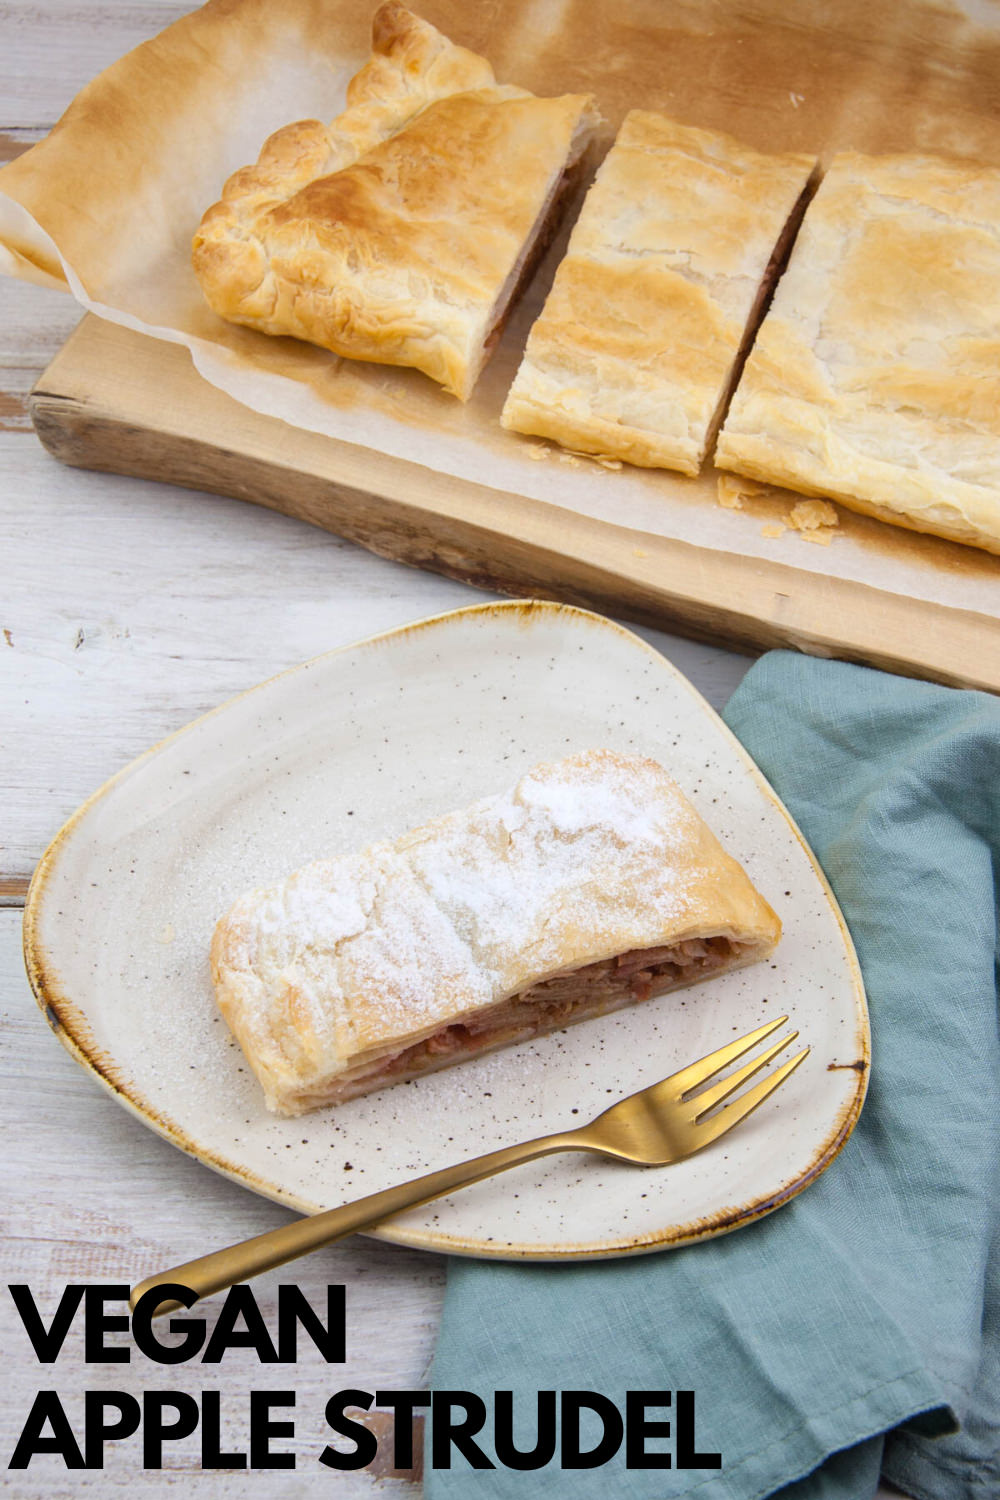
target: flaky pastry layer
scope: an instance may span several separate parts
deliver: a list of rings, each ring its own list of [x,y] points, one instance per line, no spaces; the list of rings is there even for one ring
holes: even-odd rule
[[[248,894],[218,924],[212,945],[212,970],[219,1005],[275,1111],[291,1114],[349,1097],[759,959],[771,951],[781,932],[777,917],[662,768],[650,760],[597,749],[531,770],[514,788],[351,856],[307,866],[276,887]]]
[[[268,139],[255,166],[244,168],[227,181],[221,201],[206,211],[193,242],[193,266],[207,300],[222,317],[273,334],[295,335],[349,358],[418,368],[463,400],[470,394],[533,249],[549,228],[565,172],[580,159],[597,118],[588,95],[542,99],[516,87],[497,85],[489,62],[450,41],[395,0],[388,0],[373,17],[373,59],[350,81],[346,110],[329,125],[311,119],[289,125]]]
[[[1000,170],[913,154],[875,158],[847,152],[835,158],[807,212],[789,264],[750,354],[717,445],[718,466],[811,494],[838,498],[850,507],[908,527],[1000,552]]]
[[[770,284],[779,245],[810,182],[817,160],[804,154],[763,155],[722,134],[686,127],[658,114],[636,109],[628,115],[587,197],[542,312],[535,323],[501,417],[504,427],[554,439],[565,446],[650,467],[670,467],[695,475],[715,433],[747,335]]]

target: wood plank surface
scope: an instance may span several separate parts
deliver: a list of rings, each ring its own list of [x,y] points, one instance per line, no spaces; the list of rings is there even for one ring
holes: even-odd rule
[[[428,615],[483,600],[484,593],[424,572],[398,567],[312,526],[240,502],[145,482],[69,469],[52,461],[30,433],[0,433],[0,530],[4,538],[3,586],[0,590],[0,731],[4,812],[0,837],[0,900],[19,900],[46,844],[78,805],[111,775],[160,739],[244,689],[312,656]],[[731,668],[715,671],[715,691],[722,702],[749,662],[734,657]]]
[[[0,48],[0,132],[52,126],[76,93],[93,77],[125,53],[195,7],[182,0],[91,0],[9,0],[0,7],[0,22],[4,43]]]
[[[563,599],[742,650],[788,647],[960,686],[1000,691],[1000,618],[899,595],[870,585],[617,527],[293,427],[245,408],[199,378],[184,349],[87,316],[47,369],[29,398],[31,417],[45,448],[66,464],[148,477],[250,500],[339,533],[381,555],[505,593]]]

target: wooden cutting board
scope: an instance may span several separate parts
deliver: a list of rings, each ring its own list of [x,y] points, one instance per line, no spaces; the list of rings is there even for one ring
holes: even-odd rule
[[[52,455],[70,465],[155,479],[259,503],[355,540],[375,553],[508,594],[552,598],[586,605],[624,618],[750,651],[783,646],[956,685],[1000,692],[1000,618],[777,562],[755,559],[608,524],[287,425],[243,407],[196,375],[185,348],[149,338],[88,314],[39,380],[30,397],[30,412],[40,439]],[[934,543],[949,571],[996,565],[1000,600],[1000,562],[951,543]]]

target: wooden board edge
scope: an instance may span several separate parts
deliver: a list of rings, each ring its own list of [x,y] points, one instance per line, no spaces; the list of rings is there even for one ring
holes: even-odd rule
[[[39,440],[56,459],[74,466],[152,479],[251,501],[318,525],[385,557],[511,596],[533,595],[582,605],[637,622],[748,652],[785,647],[960,686],[1000,693],[1000,622],[976,613],[907,598],[858,583],[692,545],[577,516],[570,531],[563,511],[298,429],[248,410],[199,378],[186,350],[87,316],[40,378],[28,401]],[[144,390],[154,370],[160,387],[170,386],[170,400],[151,400]]]

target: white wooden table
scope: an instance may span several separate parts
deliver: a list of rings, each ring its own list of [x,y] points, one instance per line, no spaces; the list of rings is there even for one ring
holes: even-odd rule
[[[79,317],[70,298],[0,279],[0,503],[3,513],[0,576],[0,807],[0,993],[2,1000],[3,1245],[5,1282],[27,1282],[47,1320],[66,1282],[129,1283],[157,1268],[280,1223],[286,1211],[226,1181],[156,1137],[105,1095],[53,1039],[29,991],[20,955],[21,908],[32,869],[48,841],[81,800],[139,752],[206,709],[292,663],[395,625],[486,597],[472,588],[395,565],[294,520],[218,497],[62,468],[42,451],[26,418],[26,392]],[[84,1389],[221,1391],[224,1441],[238,1450],[246,1445],[249,1389],[295,1388],[298,1414],[295,1473],[203,1471],[196,1439],[179,1443],[162,1470],[143,1470],[136,1440],[110,1445],[104,1471],[68,1472],[57,1455],[37,1457],[25,1473],[5,1473],[6,1487],[16,1497],[188,1494],[306,1496],[334,1484],[340,1497],[419,1493],[417,1481],[331,1473],[316,1461],[329,1435],[322,1420],[326,1397],[342,1387],[400,1389],[423,1384],[432,1350],[445,1278],[445,1260],[360,1238],[311,1257],[291,1273],[320,1308],[328,1282],[347,1286],[348,1362],[329,1367],[317,1356],[268,1372],[247,1350],[230,1353],[221,1365],[83,1364],[83,1339],[74,1328],[57,1365],[38,1365],[6,1293],[0,1298],[6,1386],[0,1404],[0,1446],[6,1464],[37,1389],[57,1389],[73,1424],[80,1422]],[[188,8],[171,0],[96,1],[84,7],[75,0],[0,5],[0,160],[39,139],[87,77]],[[744,657],[647,631],[644,635],[667,654],[717,706],[723,704],[750,664]],[[263,1308],[273,1307],[278,1273],[257,1284]]]

